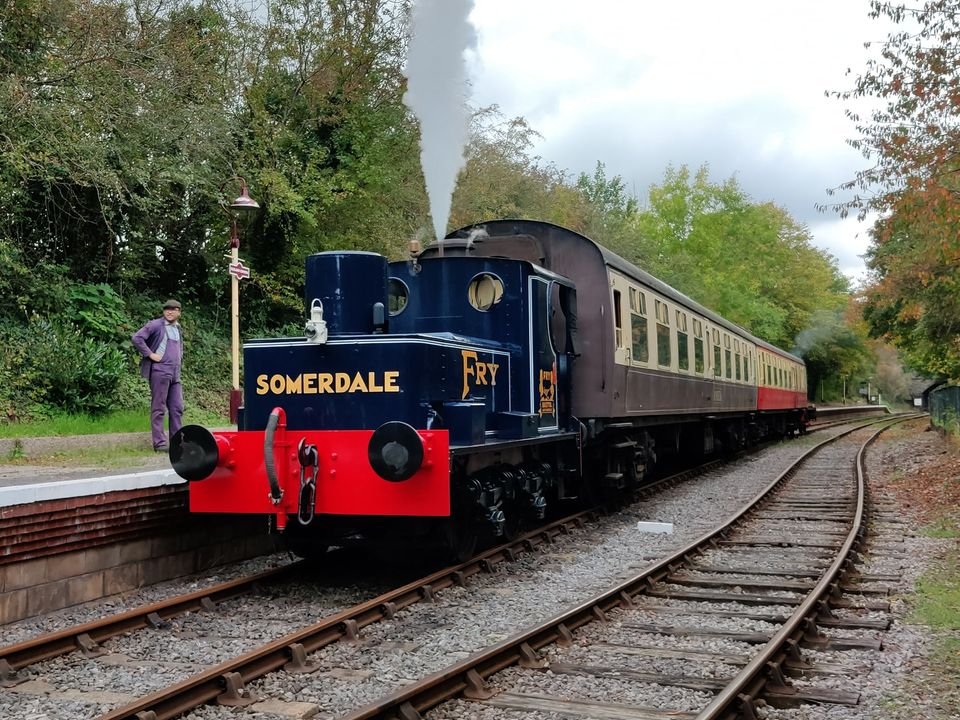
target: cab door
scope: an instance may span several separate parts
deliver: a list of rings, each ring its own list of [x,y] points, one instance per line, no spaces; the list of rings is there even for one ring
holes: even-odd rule
[[[556,430],[558,426],[558,380],[557,355],[551,337],[551,281],[532,275],[529,279],[529,296],[530,300],[529,317],[529,335],[530,361],[529,369],[530,385],[530,408],[538,417],[540,430]]]

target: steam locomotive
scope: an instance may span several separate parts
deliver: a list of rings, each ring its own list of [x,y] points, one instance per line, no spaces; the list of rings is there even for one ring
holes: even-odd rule
[[[304,337],[252,340],[243,345],[245,401],[235,432],[211,432],[199,426],[185,426],[171,440],[169,455],[175,471],[189,482],[191,512],[266,514],[293,549],[304,556],[352,541],[393,543],[402,537],[441,545],[457,558],[471,554],[479,539],[509,537],[569,501],[624,495],[673,456],[708,456],[768,437],[802,432],[814,409],[808,405],[804,361],[755,337],[579,233],[544,222],[499,220],[463,228],[405,261],[391,262],[370,252],[323,252],[306,258],[305,302],[308,316]]]

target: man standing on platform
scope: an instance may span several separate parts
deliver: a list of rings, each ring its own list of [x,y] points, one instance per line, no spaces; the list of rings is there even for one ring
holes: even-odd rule
[[[151,391],[151,428],[154,451],[167,452],[167,437],[164,431],[164,412],[169,411],[169,428],[171,436],[179,430],[182,424],[183,400],[181,381],[182,337],[178,320],[181,313],[181,303],[171,298],[163,304],[163,316],[148,322],[132,336],[133,344],[142,357],[140,368],[142,376],[149,380]]]

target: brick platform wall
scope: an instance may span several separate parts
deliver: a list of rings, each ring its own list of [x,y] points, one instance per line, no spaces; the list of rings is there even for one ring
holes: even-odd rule
[[[263,518],[188,514],[185,486],[167,486],[0,508],[0,624],[32,616],[269,552],[277,549]]]

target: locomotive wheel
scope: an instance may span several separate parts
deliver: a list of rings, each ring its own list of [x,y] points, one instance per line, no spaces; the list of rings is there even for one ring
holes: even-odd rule
[[[459,564],[471,558],[476,551],[479,539],[475,503],[462,484],[458,483],[453,486],[451,501],[451,516],[442,522],[440,535],[446,559]]]

